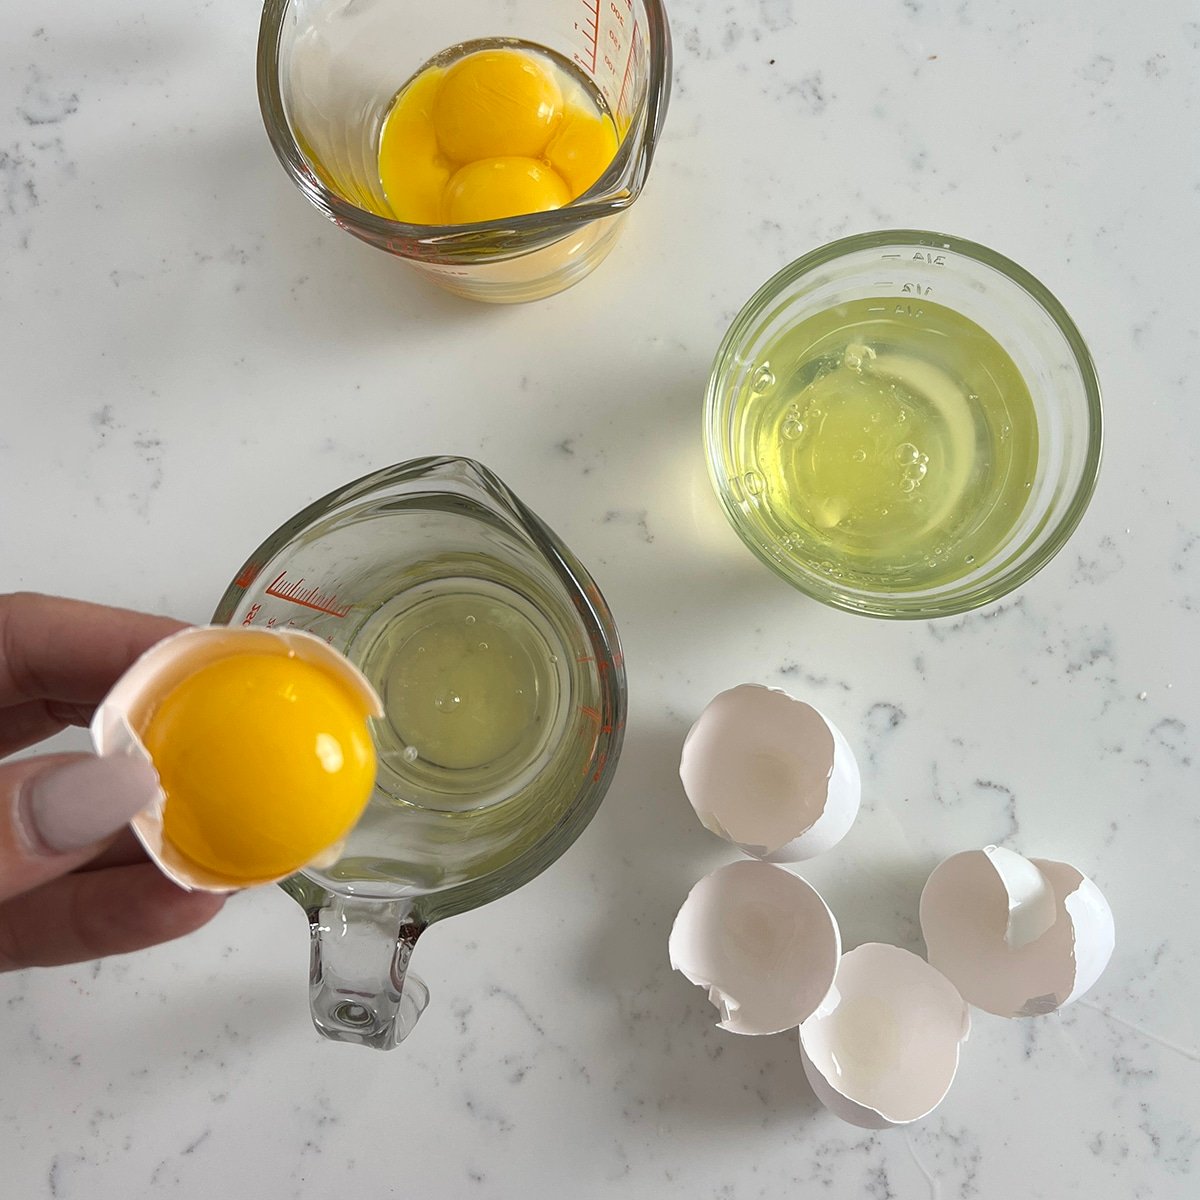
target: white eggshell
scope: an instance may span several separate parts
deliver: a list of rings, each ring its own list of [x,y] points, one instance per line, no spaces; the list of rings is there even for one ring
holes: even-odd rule
[[[933,870],[921,895],[920,919],[930,961],[947,976],[970,1004],[1004,1017],[1024,1017],[1052,1012],[1079,997],[1096,982],[1111,957],[1116,937],[1112,912],[1096,885],[1069,864],[1043,859],[1026,860],[1013,852],[989,847],[953,855]],[[1013,919],[1025,907],[1026,915]],[[1014,937],[1014,926],[1023,930]]]
[[[681,757],[680,777],[689,800],[704,826],[752,856],[770,862],[797,862],[824,853],[844,837],[853,823],[860,804],[861,788],[859,769],[845,738],[818,710],[780,690],[758,685],[739,685],[714,697],[687,734]]]
[[[132,664],[97,707],[90,728],[94,748],[100,756],[127,754],[153,764],[137,732],[148,719],[155,705],[183,680],[207,664],[232,654],[257,653],[299,658],[337,676],[362,705],[366,715],[382,716],[382,703],[366,678],[343,656],[316,635],[296,630],[273,631],[219,626],[199,626],[185,629],[155,644]],[[162,816],[165,797],[160,790],[155,801],[131,820],[132,828],[149,856],[170,879],[187,890],[226,892],[277,881],[278,877],[234,881],[186,858],[163,836]],[[315,862],[337,861],[339,846],[327,848]]]
[[[1053,925],[1058,913],[1053,890],[1045,876],[1034,864],[1015,852],[999,846],[987,846],[984,850],[1005,889],[1008,912],[1005,939],[1009,946],[1016,949],[1037,939]]]
[[[950,981],[917,955],[891,945],[867,942],[842,956],[829,1000],[799,1026],[803,1069],[819,1100],[840,1119],[865,1128],[880,1129],[909,1124],[930,1114],[947,1094],[958,1069],[960,1046],[970,1031],[969,1009]]]
[[[794,1028],[819,1007],[829,992],[840,956],[840,935],[835,919],[820,895],[803,879],[780,866],[754,861],[739,861],[712,872],[693,887],[675,919],[669,942],[670,965],[706,991],[720,1014],[719,1027],[739,1034],[770,1034]]]

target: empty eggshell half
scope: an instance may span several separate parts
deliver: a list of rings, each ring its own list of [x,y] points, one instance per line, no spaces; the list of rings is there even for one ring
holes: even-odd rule
[[[719,1027],[740,1034],[762,1035],[793,1029],[820,1006],[832,984],[840,953],[840,933],[831,912],[815,888],[783,867],[755,861],[740,861],[713,871],[693,887],[675,919],[669,942],[670,965],[706,991],[720,1014]]]
[[[708,705],[688,733],[681,756],[680,777],[689,800],[704,826],[752,856],[770,862],[799,862],[832,848],[850,830],[860,805],[861,787],[858,765],[843,735],[815,708],[778,689],[746,684],[720,693]]]
[[[138,734],[157,703],[186,678],[209,663],[236,653],[274,654],[299,658],[337,677],[361,703],[365,715],[381,716],[383,712],[379,697],[364,676],[346,658],[316,635],[297,630],[274,631],[220,626],[199,626],[185,629],[156,643],[132,664],[97,707],[90,728],[93,745],[100,756],[127,754],[153,764]],[[278,877],[233,881],[183,856],[163,835],[164,794],[160,790],[156,800],[132,819],[132,828],[148,855],[167,876],[184,889],[225,892],[276,881]],[[339,858],[341,845],[330,847],[309,865],[327,865]]]
[[[842,1120],[864,1128],[882,1129],[912,1123],[930,1114],[947,1094],[958,1069],[960,1045],[970,1033],[969,1011],[961,996],[944,976],[917,955],[892,945],[867,942],[842,956],[829,999],[799,1027],[803,1069],[820,1102]]]
[[[1052,1012],[1079,997],[1096,982],[1111,957],[1116,937],[1112,912],[1098,887],[1069,864],[1043,859],[1026,859],[1010,850],[993,846],[957,854],[943,861],[930,875],[920,899],[920,919],[930,962],[944,973],[970,1004],[1003,1017],[1024,1017]]]

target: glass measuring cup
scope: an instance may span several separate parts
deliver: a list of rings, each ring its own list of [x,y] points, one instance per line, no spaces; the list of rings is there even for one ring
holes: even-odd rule
[[[590,576],[570,551],[496,476],[475,461],[429,457],[382,470],[347,485],[310,505],[265,540],[247,560],[218,603],[213,621],[265,628],[299,628],[318,634],[361,666],[383,697],[389,716],[372,723],[380,766],[374,795],[335,864],[306,869],[280,884],[308,913],[311,935],[310,1006],[315,1026],[324,1037],[389,1050],[409,1033],[428,1001],[427,988],[406,970],[416,940],[430,923],[479,906],[526,883],[562,854],[591,819],[611,780],[623,738],[626,692],[621,652],[610,612]],[[406,709],[408,677],[420,678],[421,654],[439,652],[428,612],[446,613],[459,605],[463,653],[503,653],[537,671],[537,739],[517,746],[502,728],[475,761],[436,760],[411,732],[433,709]],[[431,704],[471,707],[474,695],[462,687],[463,697],[435,695]],[[496,629],[506,647],[478,642],[483,629]],[[523,703],[509,691],[505,704]]]
[[[821,247],[783,269],[752,297],[730,327],[717,353],[706,393],[704,424],[709,470],[716,491],[733,528],[761,561],[800,590],[833,607],[883,618],[928,618],[961,613],[998,599],[1031,578],[1061,549],[1084,515],[1098,476],[1102,442],[1100,390],[1092,360],[1080,332],[1057,299],[1032,274],[993,250],[966,240],[926,231],[887,230],[848,237]],[[927,308],[937,306],[967,319],[1002,346],[1025,383],[1036,419],[1036,464],[1019,514],[988,554],[962,560],[970,566],[955,577],[929,586],[892,586],[886,578],[855,577],[832,567],[825,544],[811,531],[782,516],[747,432],[751,424],[747,394],[758,390],[755,373],[762,371],[764,393],[777,386],[773,371],[764,371],[768,350],[782,334],[821,313],[848,314],[855,304],[876,305],[890,322],[919,327]]]
[[[670,35],[662,0],[510,0],[502,6],[488,0],[448,0],[434,5],[410,0],[265,0],[257,55],[260,106],[271,143],[288,174],[316,208],[354,236],[397,256],[446,289],[469,298],[501,303],[539,299],[577,283],[601,262],[615,243],[621,221],[646,181],[667,108],[671,75]],[[382,122],[399,87],[423,64],[450,47],[480,40],[516,39],[541,45],[575,66],[611,112],[621,136],[618,154],[599,180],[583,195],[559,210],[461,226],[423,226],[392,220],[375,161]]]

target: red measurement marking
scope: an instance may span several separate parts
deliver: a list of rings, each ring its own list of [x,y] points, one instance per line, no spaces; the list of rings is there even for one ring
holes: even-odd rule
[[[604,735],[612,735],[614,726],[610,723],[604,723],[601,712],[589,706],[580,706],[580,712],[595,722],[599,728],[599,732]],[[620,728],[624,726],[617,726]]]
[[[234,581],[234,585],[241,588],[247,588],[257,575],[260,569],[260,564],[252,562],[245,565]]]
[[[592,23],[591,44],[591,57],[592,59],[591,68],[594,75],[596,68],[598,34],[600,15],[600,8],[601,0],[595,0],[590,5],[585,1],[585,6],[590,7],[594,15],[594,19]]]
[[[633,60],[639,50],[640,34],[640,28],[636,20],[634,23],[629,54],[626,63],[616,107],[615,114],[619,116],[624,114],[624,105],[630,77]]]
[[[281,573],[266,589],[266,594],[338,618],[346,617],[352,606],[348,604],[338,605],[336,593],[323,593],[319,586],[306,586],[307,581],[302,577],[297,581],[285,583],[286,571]]]

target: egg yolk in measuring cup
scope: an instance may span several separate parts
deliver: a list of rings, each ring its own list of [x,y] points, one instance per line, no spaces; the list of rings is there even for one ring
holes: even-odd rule
[[[342,839],[357,822],[372,792],[375,776],[375,754],[362,705],[340,681],[318,666],[291,656],[249,653],[213,660],[172,688],[153,709],[140,737],[155,766],[164,796],[163,837],[193,862],[231,880],[248,882],[285,876],[302,867]]]
[[[426,67],[400,91],[383,125],[379,142],[380,182],[397,219],[417,224],[466,224],[561,208],[589,189],[613,160],[619,144],[614,120],[582,84],[546,55],[510,47],[471,52],[449,65]]]

